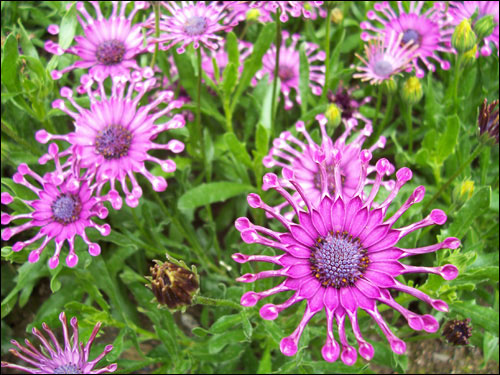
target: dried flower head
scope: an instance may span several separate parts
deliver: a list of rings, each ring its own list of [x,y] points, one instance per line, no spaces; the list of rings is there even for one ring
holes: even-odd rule
[[[479,131],[481,139],[483,139],[487,142],[491,141],[497,144],[499,143],[499,111],[498,107],[499,99],[495,100],[489,104],[488,103],[486,98],[479,109],[478,122]]]
[[[442,335],[446,338],[448,342],[454,345],[468,345],[469,343],[468,339],[472,336],[472,328],[470,325],[471,320],[468,318],[463,320],[453,320],[449,321],[444,325]]]

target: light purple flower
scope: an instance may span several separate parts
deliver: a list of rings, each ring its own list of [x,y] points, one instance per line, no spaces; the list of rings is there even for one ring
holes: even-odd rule
[[[75,55],[81,58],[73,64],[61,70],[54,70],[50,73],[53,79],[60,79],[64,73],[78,68],[87,69],[92,76],[97,73],[104,77],[127,74],[131,68],[139,68],[134,57],[146,50],[143,46],[142,24],[132,24],[133,19],[139,10],[147,8],[149,2],[141,1],[134,2],[134,9],[125,17],[125,8],[129,2],[113,2],[112,15],[108,18],[103,17],[98,0],[91,3],[95,9],[96,18],[92,17],[87,11],[83,2],[77,2],[76,7],[82,17],[77,16],[84,32],[84,36],[79,35],[75,36],[76,45],[64,49],[56,43],[50,40],[45,43],[45,48],[50,54],[61,55],[67,53]],[[49,25],[49,31],[52,35],[59,32],[57,25]]]
[[[391,33],[388,39],[383,40],[380,36],[375,40],[370,40],[365,48],[366,59],[357,54],[355,55],[365,64],[356,68],[360,73],[353,74],[353,78],[359,78],[363,81],[368,81],[372,84],[379,84],[404,70],[412,70],[410,63],[415,56],[415,52],[417,45],[410,41],[402,46],[403,34]]]
[[[176,168],[175,162],[169,159],[163,160],[148,154],[149,150],[166,150],[178,153],[183,151],[185,144],[172,138],[166,145],[152,142],[159,134],[167,130],[183,127],[185,123],[184,117],[178,113],[171,119],[159,124],[154,124],[157,120],[174,109],[182,107],[182,101],[173,100],[174,93],[170,91],[161,91],[151,103],[140,105],[140,100],[156,83],[152,70],[148,68],[142,73],[135,71],[128,82],[122,77],[114,77],[110,95],[104,87],[102,77],[96,77],[95,81],[88,75],[82,76],[82,86],[86,89],[90,104],[90,109],[82,108],[74,99],[72,90],[64,86],[61,90],[61,96],[65,97],[76,111],[67,107],[63,99],[59,99],[53,102],[53,107],[62,110],[74,119],[75,130],[67,135],[53,135],[42,129],[36,133],[36,139],[41,143],[46,143],[51,140],[64,140],[72,145],[61,156],[69,155],[69,163],[76,154],[81,160],[81,167],[87,169],[87,175],[95,175],[99,193],[108,182],[110,186],[109,194],[114,209],[121,209],[122,200],[115,188],[115,183],[119,182],[126,197],[127,204],[132,207],[137,206],[142,190],[135,177],[134,173],[140,173],[150,181],[155,191],[165,191],[167,183],[164,177],[152,175],[145,166],[145,161],[159,164],[164,172],[173,172]],[[152,111],[167,99],[169,103],[159,111]],[[97,82],[98,90],[92,91],[93,82]],[[130,180],[131,188],[127,185]]]
[[[490,56],[492,52],[490,45],[490,41],[496,46],[498,55],[499,41],[499,5],[498,1],[466,1],[462,2],[456,1],[450,1],[449,13],[452,17],[452,24],[457,25],[465,18],[471,18],[477,10],[478,12],[476,21],[486,15],[491,15],[496,25],[494,28],[492,33],[484,38],[484,44],[480,50],[482,56]]]
[[[11,249],[17,252],[41,239],[44,239],[38,248],[30,252],[28,259],[31,263],[37,262],[44,248],[53,240],[56,248],[54,255],[50,258],[48,263],[50,268],[56,268],[59,263],[59,257],[65,241],[69,243],[69,253],[66,259],[66,263],[69,267],[73,267],[79,262],[74,247],[75,236],[79,236],[87,243],[89,253],[93,256],[99,255],[101,251],[99,244],[90,242],[87,236],[85,230],[90,227],[98,230],[102,236],[107,236],[110,232],[109,224],[100,225],[92,220],[95,216],[103,220],[109,212],[101,203],[109,197],[94,197],[95,186],[90,184],[88,179],[77,177],[81,174],[67,170],[62,172],[59,162],[58,146],[52,143],[49,147],[49,154],[55,159],[58,170],[41,177],[24,164],[19,165],[18,171],[13,177],[13,181],[30,189],[39,197],[34,200],[21,200],[33,210],[25,214],[12,215],[2,212],[1,217],[1,225],[8,225],[12,220],[30,219],[17,227],[8,227],[3,230],[1,237],[6,241],[23,231],[36,227],[40,228],[37,234],[29,240],[16,242]],[[1,196],[1,203],[7,205],[13,202],[13,198],[8,192],[3,192]],[[42,188],[38,188],[30,182],[27,177],[36,181]]]
[[[297,46],[300,36],[299,34],[290,35],[287,31],[282,31],[282,43],[279,53],[279,63],[278,74],[281,84],[281,90],[285,99],[284,109],[288,110],[293,107],[293,103],[290,98],[290,94],[292,89],[296,92],[296,99],[297,103],[301,104],[301,98],[299,90],[300,66],[300,58]],[[309,72],[310,85],[311,90],[314,95],[320,95],[324,84],[325,67],[323,63],[326,56],[325,52],[320,50],[317,44],[307,42],[305,51],[309,64]],[[276,61],[276,46],[273,44],[263,57],[263,65],[252,80],[254,87],[267,73],[269,76],[269,80],[273,80]],[[287,40],[292,40],[288,46]]]
[[[225,48],[225,42],[222,42],[218,50],[214,51],[210,54],[202,50],[202,69],[215,83],[214,66],[211,58],[215,58],[217,65],[219,69],[220,76],[222,78],[223,72],[229,61],[228,54]],[[251,54],[253,50],[253,46],[250,42],[239,40],[238,43],[238,48],[240,56],[239,62],[240,60],[239,73],[241,74],[243,67],[244,62]]]
[[[162,14],[159,23],[159,28],[163,32],[158,38],[152,37],[148,39],[149,50],[153,52],[155,44],[159,44],[160,50],[168,50],[179,43],[183,44],[177,48],[177,53],[184,53],[185,49],[189,44],[193,43],[194,48],[199,48],[201,44],[211,49],[217,49],[220,41],[224,38],[215,34],[221,31],[229,31],[237,24],[237,20],[225,25],[219,23],[227,16],[227,7],[233,2],[225,2],[225,4],[218,4],[218,2],[190,2],[182,2],[180,5],[175,2],[160,2],[171,15],[166,15]],[[154,13],[146,23],[146,27],[153,29],[149,34],[152,34],[155,26],[155,22]]]
[[[339,164],[341,182],[344,195],[351,197],[356,191],[362,170],[362,164],[359,159],[362,146],[365,140],[372,132],[371,122],[366,122],[365,126],[350,143],[346,141],[358,124],[358,119],[342,120],[345,127],[343,134],[334,141],[328,135],[326,131],[327,118],[321,114],[316,116],[320,126],[322,138],[321,146],[315,143],[306,129],[304,122],[300,121],[296,122],[296,129],[298,133],[302,133],[308,144],[306,144],[287,131],[281,133],[280,137],[275,139],[269,153],[263,160],[264,167],[271,168],[275,166],[293,169],[295,178],[307,195],[309,201],[316,205],[320,203],[322,195],[322,184],[324,179],[327,183],[329,193],[334,195],[335,187],[335,178],[334,173],[335,169],[337,152],[342,152],[342,158]],[[378,141],[369,150],[371,152],[378,148],[384,148],[386,141],[385,137],[381,136]],[[294,191],[292,198],[297,204],[303,206],[304,204],[299,193]],[[276,213],[280,213],[283,208],[288,207],[289,203],[285,201],[274,208]],[[389,189],[393,187],[394,181],[388,181],[383,184]],[[324,166],[325,176],[317,162],[320,158]],[[286,179],[279,182],[287,187],[293,188]],[[288,218],[292,219],[294,211],[283,214]],[[375,166],[368,166],[368,174],[375,171]],[[393,169],[389,169],[387,174],[394,173]],[[366,179],[366,183],[373,183],[373,180]]]
[[[380,159],[376,164],[377,177],[367,198],[363,192],[371,154],[367,149],[360,153],[361,173],[355,193],[351,195],[345,194],[341,180],[340,164],[344,154],[338,150],[334,154],[334,193],[330,194],[326,180],[322,181],[322,196],[319,204],[314,204],[289,168],[283,168],[283,176],[295,188],[307,206],[307,212],[297,205],[276,175],[268,174],[264,176],[263,190],[274,189],[283,196],[294,209],[296,222],[287,219],[261,200],[258,194],[249,194],[248,202],[251,207],[262,209],[281,223],[286,231],[278,232],[252,223],[245,217],[238,218],[234,223],[244,242],[261,244],[283,251],[277,256],[236,254],[232,256],[236,262],[261,261],[275,264],[281,268],[240,276],[237,281],[250,283],[267,277],[285,277],[284,281],[271,289],[260,292],[249,291],[241,297],[242,306],[253,306],[262,299],[280,292],[293,291],[293,295],[280,305],[266,304],[260,310],[261,318],[268,320],[275,320],[281,311],[302,300],[306,300],[306,308],[300,323],[291,335],[281,340],[280,348],[283,355],[292,356],[297,352],[300,337],[310,319],[320,311],[325,310],[327,325],[327,337],[321,353],[326,361],[333,362],[340,356],[343,362],[348,365],[355,364],[358,351],[348,343],[345,330],[345,317],[349,318],[362,357],[369,361],[374,355],[373,346],[364,339],[359,329],[357,312],[360,307],[379,325],[395,353],[402,354],[406,349],[405,343],[394,335],[376,307],[379,301],[398,311],[408,322],[412,329],[435,333],[439,327],[438,321],[431,315],[419,315],[410,311],[395,301],[388,289],[409,294],[426,302],[439,311],[448,311],[448,305],[443,301],[432,298],[418,289],[406,285],[395,279],[399,275],[410,273],[434,273],[449,281],[458,275],[458,269],[453,265],[449,264],[438,267],[417,267],[402,263],[398,260],[413,255],[428,253],[444,248],[455,249],[461,245],[457,238],[447,238],[443,242],[420,248],[400,248],[395,245],[400,239],[421,228],[434,224],[443,225],[447,218],[443,210],[433,210],[425,219],[400,228],[393,228],[396,221],[414,204],[422,201],[425,193],[424,185],[417,187],[404,204],[388,218],[389,207],[403,185],[413,177],[409,168],[397,170],[395,187],[383,202],[375,206],[374,201],[384,176],[391,167],[387,159]],[[341,347],[335,340],[333,330],[336,320]],[[318,160],[321,173],[326,174],[326,166],[323,160]]]
[[[437,53],[444,53],[454,52],[450,45],[453,28],[447,20],[444,2],[435,2],[430,9],[423,11],[424,1],[411,1],[409,12],[405,12],[402,1],[398,1],[398,12],[394,11],[389,1],[374,4],[374,10],[368,11],[367,16],[372,22],[365,21],[360,24],[361,29],[368,30],[373,33],[361,32],[361,39],[365,41],[376,39],[381,35],[385,38],[387,45],[392,34],[403,35],[400,44],[404,45],[411,41],[416,47],[412,62],[417,77],[422,78],[425,74],[418,64],[418,59],[430,70],[435,72],[435,67],[428,59],[434,59],[439,63],[442,69],[447,70],[450,66],[449,62],[441,58]]]
[[[33,374],[98,374],[115,372],[117,368],[117,364],[111,364],[99,369],[94,369],[98,362],[106,356],[113,349],[113,345],[107,345],[102,353],[93,360],[89,361],[91,347],[100,329],[102,323],[98,322],[95,326],[89,339],[85,345],[79,341],[78,323],[76,317],[71,318],[70,323],[73,329],[73,334],[71,339],[69,335],[65,313],[61,312],[59,319],[62,324],[64,340],[64,349],[59,343],[55,335],[46,323],[42,324],[43,329],[49,337],[51,341],[47,340],[41,331],[36,328],[32,328],[33,335],[37,337],[43,345],[39,351],[29,340],[25,340],[26,347],[22,346],[15,339],[10,342],[20,350],[10,349],[12,354],[33,366],[33,368],[1,361],[1,367],[6,367]]]
[[[302,16],[307,19],[309,18],[314,19],[316,18],[316,14],[307,9],[306,3],[313,7],[319,8],[323,3],[323,1],[313,1],[309,2],[303,1],[253,1],[250,7],[262,9],[268,12],[276,13],[279,8],[280,12],[280,22],[287,22],[289,18],[289,15],[295,18]],[[320,15],[325,18],[326,14],[323,9],[323,12],[320,11]]]

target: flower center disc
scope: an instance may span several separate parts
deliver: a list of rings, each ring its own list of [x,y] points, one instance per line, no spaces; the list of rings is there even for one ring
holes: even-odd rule
[[[191,36],[200,35],[204,33],[207,27],[207,22],[205,18],[206,17],[194,16],[193,16],[186,21],[184,25],[184,32],[189,36]]]
[[[112,65],[117,64],[121,62],[125,53],[125,46],[123,42],[116,40],[108,40],[110,41],[105,41],[100,44],[97,48],[96,55],[97,60],[102,64],[107,65]]]
[[[80,368],[75,365],[71,363],[70,363],[59,366],[60,367],[55,368],[53,373],[56,374],[82,374]]]
[[[380,60],[375,63],[373,69],[376,74],[382,77],[388,77],[393,71],[393,67],[391,63],[385,60]]]
[[[95,145],[97,152],[104,156],[105,159],[118,159],[128,154],[131,143],[132,136],[129,130],[120,125],[110,125],[98,133],[95,139]]]
[[[291,68],[290,66],[285,65],[279,67],[278,74],[279,77],[282,82],[285,82],[289,80],[295,76],[295,72],[292,66]]]
[[[325,237],[319,237],[315,246],[311,248],[311,255],[310,260],[312,273],[321,283],[325,287],[331,286],[339,289],[354,284],[364,273],[369,263],[369,259],[366,251],[362,246],[359,238],[354,238],[346,232],[331,232]]]
[[[81,205],[79,198],[73,195],[69,194],[64,194],[59,197],[56,200],[52,205],[52,211],[54,220],[55,220],[62,224],[68,224],[73,222],[77,220],[79,216]]]
[[[401,43],[403,45],[407,44],[408,42],[413,41],[413,44],[419,45],[420,43],[421,37],[419,33],[413,29],[408,29],[404,31],[403,36]]]

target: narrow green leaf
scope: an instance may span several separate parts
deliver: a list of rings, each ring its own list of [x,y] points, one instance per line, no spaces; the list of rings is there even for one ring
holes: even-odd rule
[[[39,59],[39,56],[36,49],[31,41],[32,37],[29,36],[23,25],[20,18],[19,20],[18,18],[18,22],[20,29],[20,34],[21,36],[20,41],[23,54],[34,58]]]
[[[226,37],[226,44],[228,56],[228,61],[231,63],[238,69],[238,68],[240,64],[240,56],[238,46],[238,41],[236,36],[233,32],[229,32]]]
[[[76,11],[76,6],[74,2],[73,5],[68,9],[66,13],[63,17],[61,22],[59,36],[59,44],[61,48],[65,49],[69,47],[73,41],[77,24]]]
[[[446,129],[443,135],[439,138],[437,148],[437,161],[440,166],[454,151],[455,147],[457,143],[458,135],[460,124],[458,116],[455,114],[446,118]]]
[[[3,52],[3,58],[1,64],[1,79],[2,83],[6,86],[9,91],[20,91],[19,79],[17,69],[17,64],[19,56],[17,40],[13,32],[8,36],[5,42]]]
[[[470,200],[465,203],[456,214],[452,223],[448,229],[447,235],[454,236],[462,239],[469,228],[470,224],[477,216],[481,214],[483,210],[488,208],[490,204],[490,191],[491,187],[485,186],[477,190]]]
[[[267,153],[269,149],[268,145],[269,141],[269,134],[265,127],[261,124],[259,123],[257,127],[255,144],[256,144],[257,153],[261,155],[267,155]]]
[[[237,83],[238,75],[238,71],[236,66],[231,62],[229,62],[227,66],[225,68],[223,72],[223,77],[222,86],[224,94],[226,97],[230,95],[233,91]]]
[[[245,145],[239,141],[234,133],[226,133],[224,136],[225,143],[236,159],[238,161],[251,168],[252,164],[251,158],[246,149]]]
[[[499,317],[498,312],[495,311],[490,307],[481,306],[476,304],[475,300],[471,300],[467,301],[457,301],[450,307],[456,312],[457,312],[463,316],[471,319],[473,326],[478,325],[482,327],[486,330],[490,332],[499,332]]]
[[[178,205],[179,209],[184,210],[192,209],[216,202],[224,201],[235,196],[254,190],[255,188],[249,185],[245,185],[237,183],[227,182],[215,182],[211,183],[207,183],[197,186],[183,194],[178,201]]]
[[[303,116],[307,112],[307,108],[309,93],[309,63],[305,52],[306,44],[304,41],[300,46],[299,51],[300,61],[299,87],[299,91],[301,99],[301,112]]]
[[[211,326],[210,331],[212,333],[222,333],[242,322],[242,318],[241,314],[234,314],[230,315],[225,315],[220,318]]]

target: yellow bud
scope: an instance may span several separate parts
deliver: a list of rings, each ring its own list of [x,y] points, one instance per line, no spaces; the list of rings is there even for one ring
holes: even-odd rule
[[[335,8],[332,10],[331,17],[331,21],[335,23],[336,24],[340,24],[343,20],[344,16],[342,10],[339,8]]]
[[[338,106],[334,103],[331,103],[328,107],[325,113],[325,115],[331,125],[335,127],[339,125],[341,120],[341,115],[342,113]]]
[[[468,19],[463,19],[460,24],[456,27],[454,32],[452,36],[452,46],[460,53],[464,53],[472,49],[476,45],[477,39],[476,35],[472,29],[470,23]]]
[[[246,16],[247,20],[252,21],[256,20],[259,18],[260,14],[259,10],[257,8],[253,8],[247,11]]]
[[[462,62],[463,62],[464,67],[472,65],[476,60],[477,49],[477,45],[473,45],[475,46],[470,50],[464,53]]]
[[[422,86],[419,79],[416,77],[410,77],[405,83],[403,87],[402,93],[402,97],[408,104],[413,105],[417,103],[422,99],[423,93]]]
[[[472,196],[474,192],[474,181],[470,180],[466,180],[462,182],[453,190],[453,195],[454,199],[462,204],[468,201]]]

